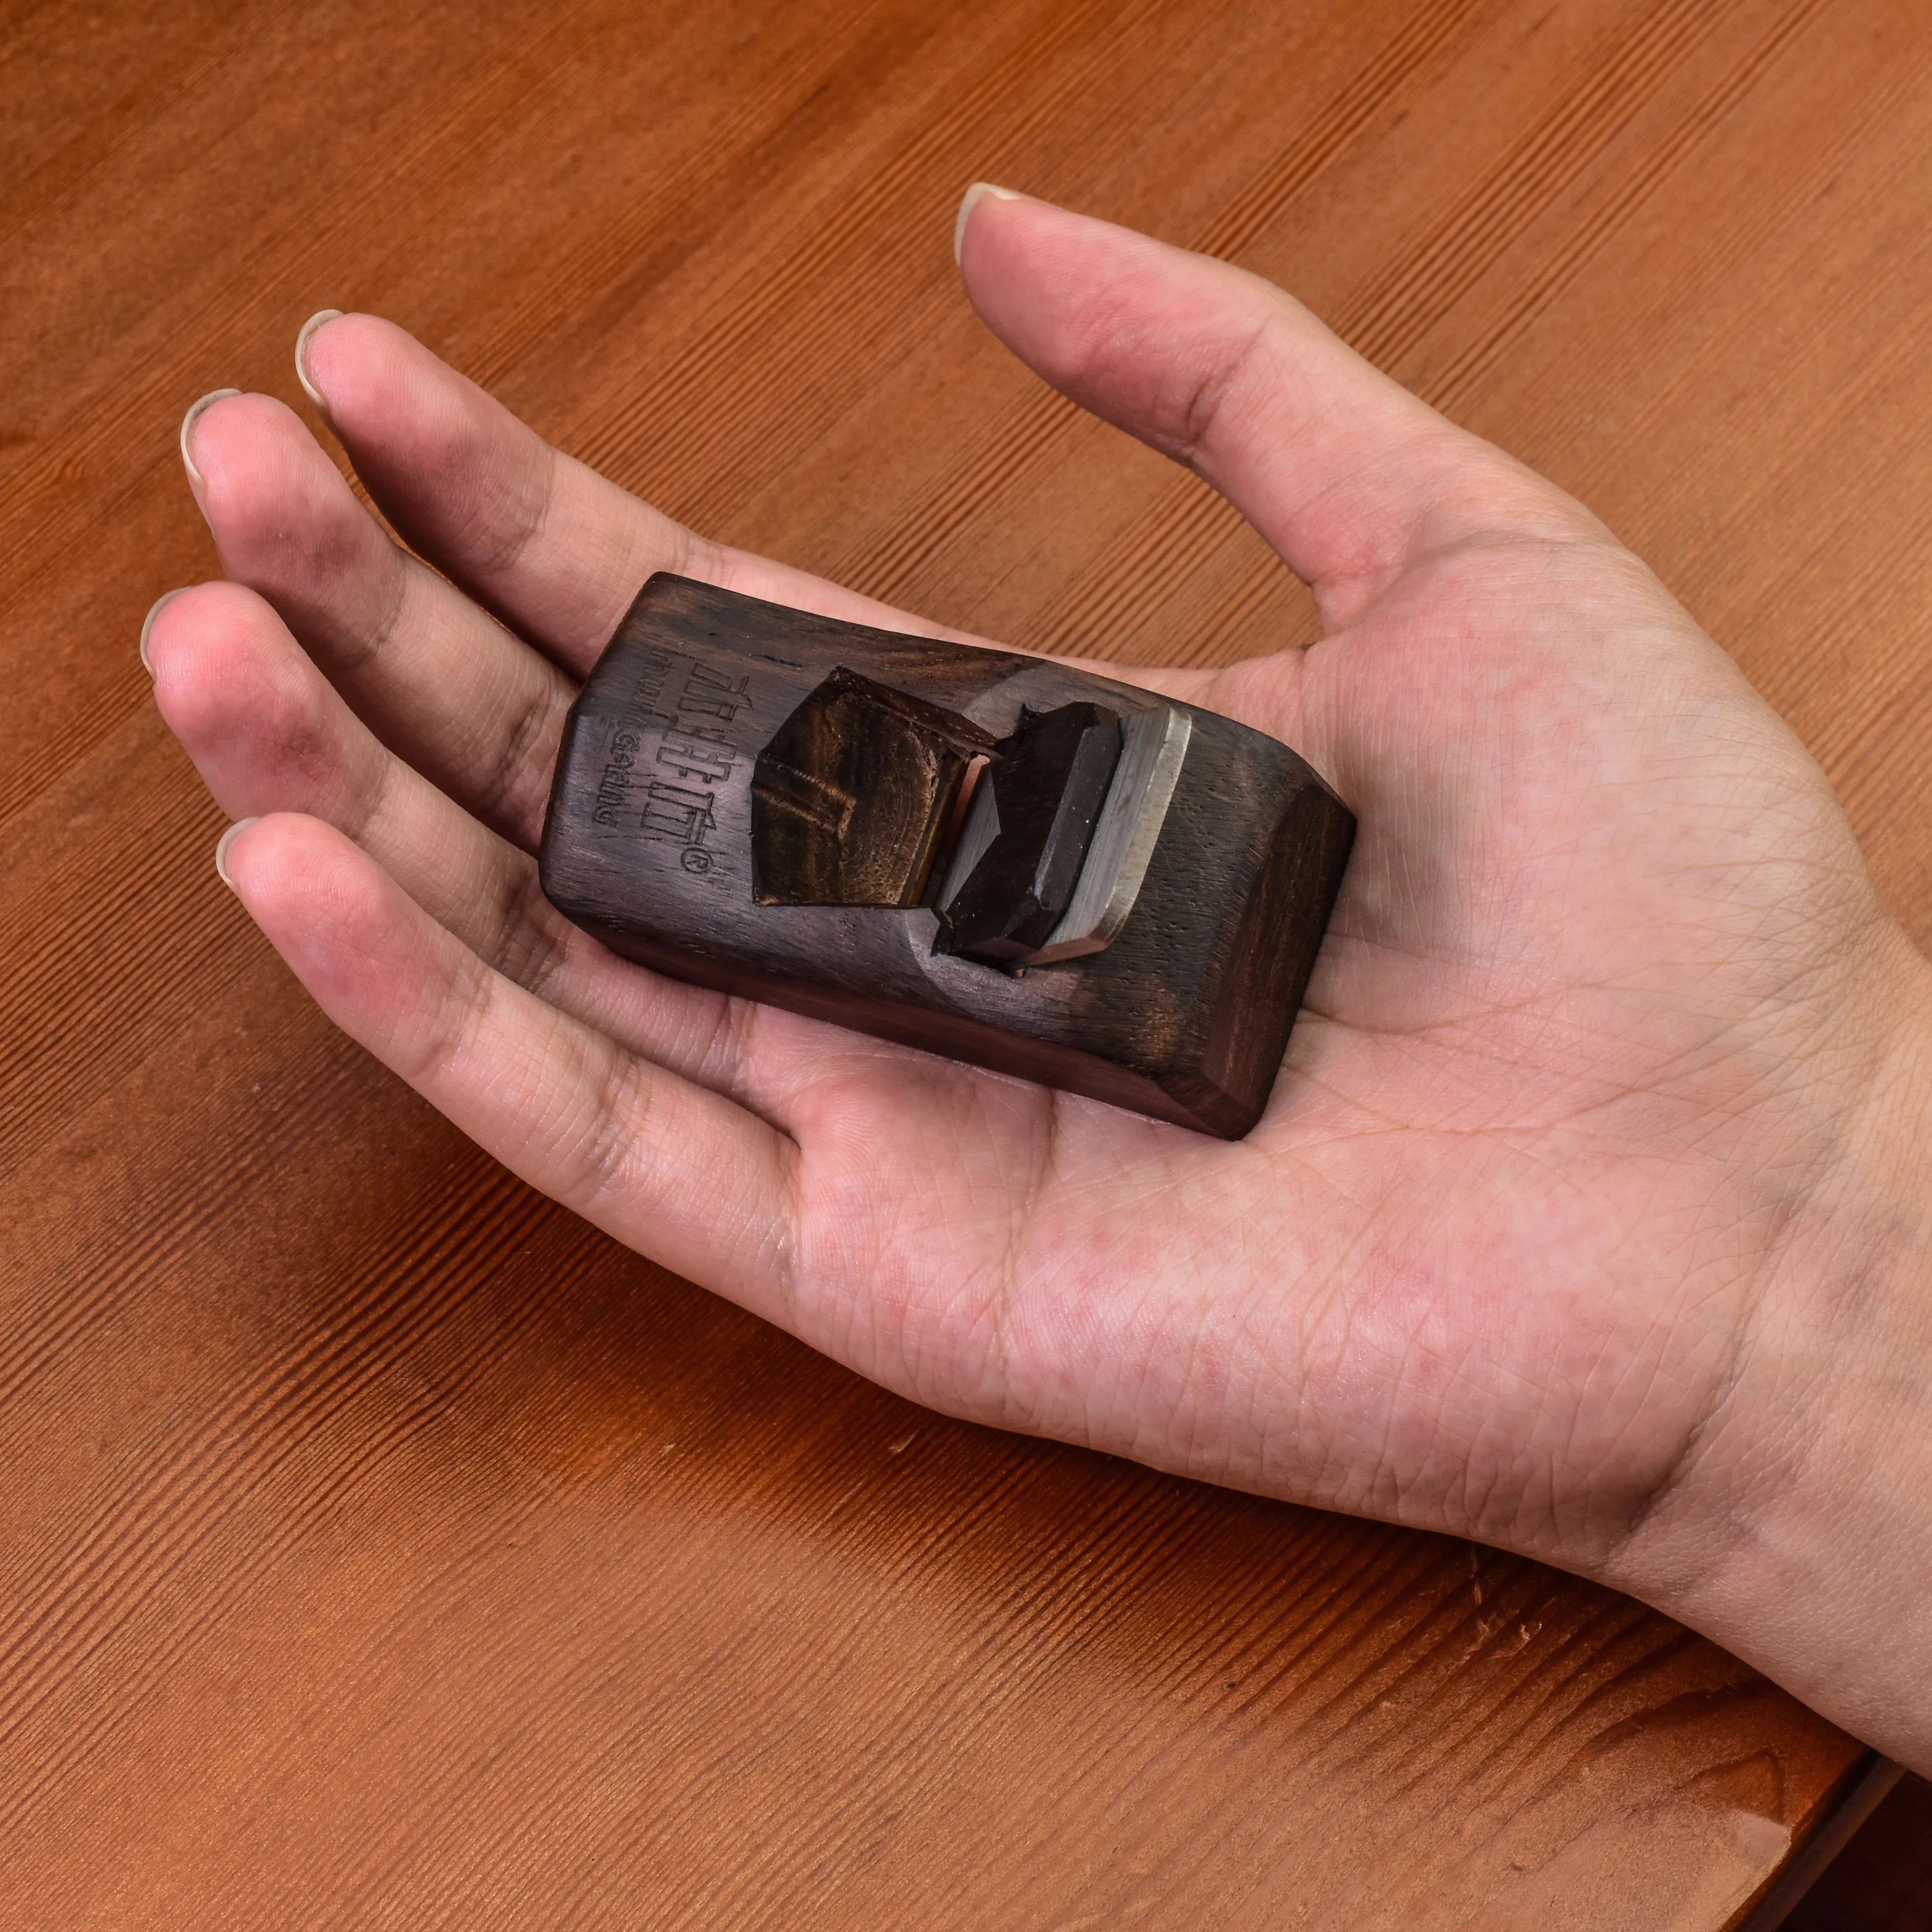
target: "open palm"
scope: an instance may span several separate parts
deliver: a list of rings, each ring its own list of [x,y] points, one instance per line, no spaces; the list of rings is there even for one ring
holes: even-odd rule
[[[708,544],[555,452],[396,328],[359,315],[310,325],[304,376],[382,511],[439,576],[390,542],[288,410],[260,395],[218,398],[190,416],[183,450],[230,578],[167,602],[146,640],[162,708],[226,810],[260,818],[227,842],[224,872],[274,945],[332,1017],[509,1166],[626,1242],[920,1402],[1261,1491],[1468,1533],[1636,1587],[1658,1587],[1633,1553],[1694,1487],[1742,1484],[1733,1421],[1799,1320],[1766,1314],[1793,1226],[1874,1105],[1894,994],[1922,969],[1880,904],[1830,788],[1800,745],[1647,572],[1575,502],[1379,376],[1286,296],[1238,271],[1034,201],[990,195],[962,218],[962,271],[986,321],[1049,382],[1190,465],[1238,504],[1320,598],[1324,640],[1220,671],[1132,674],[1293,744],[1350,802],[1361,827],[1336,914],[1265,1118],[1233,1144],[664,980],[617,961],[542,901],[532,863],[556,744],[572,694],[643,580],[658,568],[891,628],[952,635],[799,572]]]

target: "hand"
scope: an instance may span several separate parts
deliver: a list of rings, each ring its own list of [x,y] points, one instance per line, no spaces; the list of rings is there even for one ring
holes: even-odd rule
[[[512,1169],[634,1247],[919,1402],[1247,1489],[1472,1536],[1604,1579],[1697,1624],[1892,1754],[1932,1769],[1925,1371],[1932,975],[1879,902],[1830,788],[1801,745],[1645,569],[1577,504],[1378,375],[1284,294],[1239,271],[1036,202],[992,194],[962,209],[962,272],[988,324],[1050,383],[1190,466],[1233,500],[1318,596],[1324,640],[1220,671],[1127,674],[1287,740],[1331,780],[1361,821],[1342,898],[1266,1118],[1234,1145],[667,980],[618,962],[547,905],[532,862],[558,734],[574,690],[645,577],[667,568],[780,602],[926,634],[954,635],[795,571],[706,542],[556,452],[393,326],[360,315],[310,325],[298,367],[376,503],[439,577],[388,539],[286,408],[254,394],[199,405],[183,428],[191,481],[230,578],[166,601],[146,639],[161,708],[225,810],[251,820],[225,841],[224,876],[329,1016]]]

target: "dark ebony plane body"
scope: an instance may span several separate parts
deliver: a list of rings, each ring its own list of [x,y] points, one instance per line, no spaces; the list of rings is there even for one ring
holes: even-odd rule
[[[1232,1138],[1246,1132],[1265,1105],[1346,863],[1354,820],[1313,770],[1285,745],[1228,718],[1047,659],[914,638],[820,617],[662,573],[645,584],[573,706],[560,754],[541,855],[543,889],[561,911],[623,956],[662,972]]]

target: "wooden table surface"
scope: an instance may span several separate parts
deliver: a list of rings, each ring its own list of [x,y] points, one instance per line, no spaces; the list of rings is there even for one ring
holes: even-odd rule
[[[1921,0],[504,0],[420,10],[368,0],[15,0],[0,13],[0,1924],[21,1927],[1711,1928],[1736,1923],[1858,1774],[1858,1747],[1714,1647],[1627,1599],[1471,1545],[1266,1503],[924,1414],[616,1248],[497,1169],[319,1018],[213,875],[219,817],[156,716],[134,644],[150,600],[214,570],[175,450],[182,409],[218,384],[296,392],[292,337],[325,304],[395,316],[574,451],[707,530],[1027,647],[1217,662],[1312,635],[1307,596],[1196,482],[1042,391],[971,317],[947,245],[958,192],[984,175],[1230,256],[1286,284],[1397,376],[1580,494],[1652,561],[1803,734],[1837,780],[1891,901],[1932,938],[1932,793],[1915,778],[1932,718],[1922,641],[1931,574],[1932,13]]]

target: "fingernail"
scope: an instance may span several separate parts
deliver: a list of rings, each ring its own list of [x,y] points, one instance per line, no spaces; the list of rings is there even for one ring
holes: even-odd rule
[[[334,308],[324,308],[310,316],[298,332],[295,349],[296,372],[302,389],[317,409],[326,414],[328,407],[325,398],[310,379],[307,368],[308,350],[313,335],[326,323],[340,316],[343,312]]]
[[[141,662],[152,678],[154,671],[149,651],[150,633],[158,615],[169,602],[182,593],[183,586],[164,592],[154,603],[143,621],[140,635],[139,651]]]
[[[218,401],[242,393],[237,388],[224,388],[208,393],[191,405],[184,417],[180,431],[180,452],[191,486],[199,495],[203,480],[191,455],[191,437],[194,428],[201,414]]]
[[[224,884],[234,890],[234,884],[226,868],[226,858],[231,845],[238,836],[258,821],[258,815],[238,820],[226,830],[218,842],[215,851],[215,868]]]
[[[1026,198],[1018,192],[984,181],[972,183],[965,192],[958,212],[953,239],[956,264],[959,261],[964,232],[972,212],[980,200],[988,195],[1003,200],[1012,200]]]

